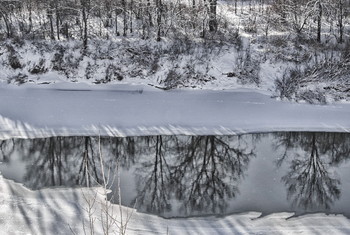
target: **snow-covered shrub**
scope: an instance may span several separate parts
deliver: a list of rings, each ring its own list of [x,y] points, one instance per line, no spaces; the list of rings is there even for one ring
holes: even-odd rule
[[[71,53],[66,54],[64,58],[64,74],[65,74],[67,78],[72,78],[76,77],[80,64],[82,54],[78,53],[74,53],[73,49],[69,52]]]
[[[93,78],[93,76],[95,69],[93,65],[89,62],[88,61],[85,71],[85,78],[88,80]]]
[[[56,46],[54,45],[53,45],[49,42],[41,40],[39,40],[29,41],[28,45],[33,51],[33,52],[38,54],[43,57],[47,53],[51,55],[51,54],[54,49],[52,48]]]
[[[16,37],[13,38],[10,42],[12,46],[20,48],[24,46],[25,44],[25,40],[21,37],[16,36]]]
[[[270,44],[275,47],[282,48],[288,47],[286,46],[288,45],[287,41],[285,37],[277,36],[270,36]]]
[[[8,44],[7,46],[8,54],[8,62],[12,69],[20,69],[24,67],[21,63],[19,57],[20,59],[20,57],[17,52],[13,46]]]
[[[250,18],[246,21],[243,21],[244,25],[243,23],[244,30],[245,32],[252,33],[257,33],[257,26],[256,17],[253,18],[249,17]]]
[[[68,78],[76,78],[77,74],[79,70],[80,63],[83,57],[83,54],[77,46],[78,45],[72,44],[74,45],[60,43],[54,46],[54,50],[56,51],[52,59],[51,58],[52,69],[62,73]]]
[[[277,95],[281,98],[293,99],[299,87],[300,81],[300,74],[301,74],[300,70],[296,69],[288,69],[290,70],[286,70],[281,78],[277,78],[275,81],[275,91],[279,94]]]
[[[104,79],[96,80],[96,83],[107,83],[111,81],[116,80],[120,81],[124,78],[120,70],[121,70],[120,68],[113,64],[109,64],[106,69],[105,76],[105,78]]]
[[[90,57],[91,57],[95,60],[113,60],[113,56],[115,51],[117,51],[118,48],[116,44],[112,42],[109,42],[106,46],[106,42],[104,41],[93,40],[93,44],[91,47],[91,53]]]
[[[34,64],[32,67],[28,69],[28,72],[32,74],[42,74],[47,72],[48,70],[49,69],[45,67],[45,59],[41,58],[38,63]]]
[[[163,83],[166,89],[170,89],[175,88],[179,85],[182,84],[181,79],[181,75],[174,69],[170,69]]]
[[[10,84],[10,83],[20,85],[26,83],[28,80],[28,75],[21,73],[19,73],[14,76],[10,77],[7,82]]]
[[[21,64],[19,59],[17,55],[13,54],[10,54],[8,58],[10,66],[14,69],[19,69],[23,68],[23,65]]]
[[[238,77],[241,84],[254,84],[259,85],[260,83],[260,79],[259,77],[261,58],[253,58],[252,55],[250,46],[244,50],[239,51],[235,62],[234,69],[234,71],[229,75],[234,75]]]
[[[155,57],[151,64],[149,72],[149,74],[155,74],[160,68],[159,61],[159,57],[157,57],[159,56]]]
[[[58,45],[56,49],[56,51],[54,55],[52,60],[51,61],[52,65],[52,69],[58,71],[64,71],[64,61],[63,61],[65,49],[63,46],[59,45]]]
[[[326,104],[327,102],[325,97],[325,93],[323,90],[323,92],[319,90],[305,90],[300,93],[297,98],[301,100],[304,100],[309,103],[314,104]]]
[[[259,85],[260,83],[259,72],[260,67],[258,65],[257,67],[251,66],[247,66],[242,69],[244,70],[239,70],[237,74],[238,77],[241,84],[254,84]]]
[[[342,51],[342,59],[347,60],[349,60],[350,58],[350,42],[348,41],[345,45]]]

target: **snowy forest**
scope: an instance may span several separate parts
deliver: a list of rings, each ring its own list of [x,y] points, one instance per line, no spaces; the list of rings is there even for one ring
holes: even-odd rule
[[[325,103],[335,101],[350,101],[349,54],[350,50],[349,37],[350,1],[338,0],[89,0],[0,0],[0,80],[7,83],[19,85],[25,83],[49,84],[58,81],[101,83],[134,83],[151,85],[162,89],[185,88],[212,88],[216,89],[246,87],[269,91],[271,96],[298,101],[301,100],[312,103]]]

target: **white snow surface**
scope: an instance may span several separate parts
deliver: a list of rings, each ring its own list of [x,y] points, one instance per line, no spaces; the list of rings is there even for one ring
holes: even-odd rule
[[[54,136],[93,135],[126,136],[185,134],[183,135],[202,135],[206,134],[225,135],[259,132],[286,131],[321,131],[350,132],[350,103],[340,103],[328,105],[314,105],[277,100],[264,93],[248,89],[216,91],[212,90],[179,90],[165,91],[147,86],[135,85],[102,85],[98,86],[78,83],[57,83],[49,85],[33,85],[27,84],[20,86],[0,85],[0,138],[9,138],[13,137],[28,138]]]
[[[270,234],[350,234],[350,220],[342,215],[327,215],[322,213],[310,214],[297,217],[293,217],[293,213],[276,213],[261,217],[261,212],[249,212],[218,217],[212,216],[204,217],[164,219],[156,216],[140,213],[129,208],[112,205],[109,209],[114,213],[115,217],[119,222],[121,211],[125,222],[126,215],[131,215],[126,234]],[[4,179],[0,174],[0,234],[84,234],[84,225],[87,232],[88,217],[86,211],[88,205],[84,198],[88,198],[101,190],[97,188],[86,188],[76,189],[56,188],[31,191],[12,181]],[[95,234],[103,234],[100,221],[100,202],[104,201],[98,192],[97,197],[98,201],[95,205]],[[112,231],[117,232],[115,226]]]

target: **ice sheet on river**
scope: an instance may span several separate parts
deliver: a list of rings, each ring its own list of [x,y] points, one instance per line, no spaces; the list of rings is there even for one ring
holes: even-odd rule
[[[24,85],[19,87],[0,85],[0,138],[19,137],[39,137],[65,135],[105,135],[120,136],[153,135],[159,134],[168,135],[173,134],[200,135],[207,134],[226,135],[243,133],[281,131],[327,131],[350,132],[350,104],[314,105],[281,101],[274,99],[267,95],[251,90],[219,91],[197,90],[187,90],[165,91],[142,86],[120,85],[92,86],[81,84],[63,84],[44,85],[38,86]]]

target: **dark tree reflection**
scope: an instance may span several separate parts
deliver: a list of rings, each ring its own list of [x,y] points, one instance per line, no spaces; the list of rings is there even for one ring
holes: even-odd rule
[[[15,141],[12,139],[8,140],[0,140],[0,162],[9,162],[10,160],[11,155],[14,153],[15,149]]]
[[[63,172],[66,164],[65,164],[67,153],[66,155],[67,148],[63,148],[63,137],[52,137],[50,138],[29,140],[31,143],[27,146],[28,152],[23,154],[24,159],[29,162],[25,176],[25,181],[29,184],[31,188],[40,188],[46,186],[52,186],[63,185],[64,177],[68,176]],[[17,143],[24,145],[28,144],[28,140],[23,140],[22,143]]]
[[[280,167],[281,165],[286,159],[290,153],[295,147],[295,143],[299,142],[300,138],[300,133],[298,132],[287,132],[283,133],[278,133],[274,134],[275,138],[276,138],[275,149],[283,149],[283,153],[276,162],[277,166]]]
[[[345,138],[344,134],[332,133],[279,133],[275,135],[277,138],[277,148],[284,147],[283,154],[277,162],[277,166],[281,166],[284,161],[289,157],[293,157],[290,161],[289,172],[281,180],[286,184],[288,199],[292,201],[292,204],[305,209],[329,209],[335,200],[339,199],[341,194],[340,187],[340,180],[336,178],[331,167],[333,165],[348,159],[350,155],[349,142],[349,137]]]
[[[99,167],[98,138],[96,137],[76,137],[70,142],[77,150],[70,154],[73,154],[77,156],[73,158],[75,162],[74,166],[75,165],[79,166],[78,174],[71,175],[71,180],[74,180],[76,185],[81,185],[90,186],[95,185],[101,183],[102,178]]]
[[[116,168],[116,162],[119,161],[122,167],[127,167],[135,162],[135,155],[137,148],[133,137],[122,138],[100,137],[57,137],[30,139],[14,139],[4,140],[0,142],[0,160],[7,163],[16,150],[18,153],[27,164],[24,180],[29,187],[35,189],[51,186],[72,186],[76,185],[89,186],[97,185],[101,182],[102,176],[100,168],[99,149],[99,143],[101,143],[101,148],[103,151],[103,161],[108,165],[105,169]]]
[[[8,140],[0,143],[1,157],[8,160],[14,152],[18,153],[26,163],[26,171],[24,175],[26,185],[35,189],[51,186],[72,186],[76,185],[91,186],[98,184],[102,179],[99,155],[102,154],[107,169],[114,173],[117,162],[125,170],[136,171],[136,200],[138,209],[154,213],[165,214],[170,211],[184,215],[188,215],[224,212],[228,200],[237,196],[239,180],[244,176],[251,158],[255,156],[254,151],[255,142],[259,141],[260,135],[243,136],[159,136],[118,138],[108,137],[56,137],[26,140]],[[176,200],[176,208],[171,208]]]
[[[99,165],[95,164],[98,160],[96,152],[97,152],[96,137],[49,137],[51,138],[29,139],[23,139],[7,140],[6,146],[7,145],[12,142],[11,149],[16,149],[23,159],[27,164],[26,171],[24,175],[25,184],[31,188],[36,189],[52,186],[67,186],[82,185],[86,186],[95,185],[99,182],[101,175],[99,169]],[[6,156],[13,154],[14,150],[11,150]]]
[[[172,168],[172,186],[175,187],[176,198],[182,201],[181,208],[186,214],[196,212],[218,213],[223,212],[226,206],[226,200],[235,197],[238,192],[238,185],[237,181],[242,177],[246,169],[251,158],[255,155],[252,149],[249,149],[241,137],[234,136],[232,137],[208,136],[193,136],[188,139],[183,151],[179,152],[176,159],[176,163]]]
[[[101,142],[104,148],[108,151],[108,155],[112,156],[114,157],[109,157],[107,161],[111,165],[115,164],[117,162],[122,167],[128,169],[133,165],[135,164],[136,158],[141,152],[142,151],[138,145],[139,141],[140,143],[143,137],[106,137],[105,138],[101,138]]]
[[[330,157],[330,164],[333,165],[337,165],[342,163],[350,159],[350,134],[344,133],[319,133],[320,142],[322,142],[322,145],[320,145],[320,154],[323,155],[329,155]]]
[[[154,213],[163,213],[169,211],[171,208],[169,201],[170,197],[170,168],[167,159],[168,155],[173,149],[173,145],[176,140],[176,136],[154,136],[150,137],[144,137],[143,142],[144,146],[143,151],[145,160],[142,161],[142,167],[138,169],[137,174],[138,174],[137,187],[138,195],[136,204],[141,207],[145,207],[146,211]]]

